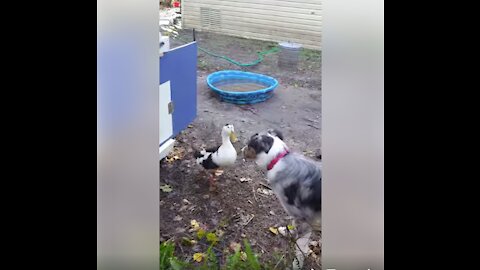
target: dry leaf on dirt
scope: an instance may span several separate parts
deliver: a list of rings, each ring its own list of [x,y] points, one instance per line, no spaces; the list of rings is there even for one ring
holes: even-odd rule
[[[160,189],[164,192],[168,193],[172,191],[173,190],[170,185],[166,185],[168,184],[160,186]]]
[[[191,220],[190,224],[191,224],[192,229],[197,230],[200,228],[200,224],[195,220]]]
[[[220,176],[225,172],[222,170],[217,170],[215,173],[216,176]]]
[[[226,233],[222,230],[218,229],[219,230],[216,230],[215,234],[219,237],[221,237]]]
[[[197,262],[201,262],[203,260],[204,254],[202,253],[196,253],[193,255],[193,259]]]
[[[241,254],[240,257],[242,261],[246,261],[247,259],[247,254],[245,252],[241,251],[240,254]]]
[[[185,151],[185,149],[180,147],[174,147],[172,153],[165,158],[167,162],[172,162],[176,160],[181,160],[183,158]]]
[[[277,228],[273,227],[269,227],[269,231],[276,235],[278,235],[278,233],[279,233]]]

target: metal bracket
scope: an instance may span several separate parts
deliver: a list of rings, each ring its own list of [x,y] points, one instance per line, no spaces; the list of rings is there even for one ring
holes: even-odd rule
[[[171,114],[173,113],[174,109],[174,104],[172,100],[170,103],[169,101],[168,108],[168,113]]]

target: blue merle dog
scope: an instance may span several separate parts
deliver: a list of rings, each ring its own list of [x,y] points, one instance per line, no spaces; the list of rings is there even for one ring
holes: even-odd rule
[[[257,165],[261,168],[267,170],[267,178],[269,183],[281,204],[289,215],[293,217],[297,227],[299,236],[304,240],[299,246],[303,252],[308,250],[308,243],[312,230],[317,231],[321,231],[321,164],[315,161],[309,159],[298,153],[291,152],[283,140],[283,136],[280,131],[271,129],[266,132],[254,134],[250,139],[247,145],[242,149],[245,159],[254,159]],[[303,259],[299,263],[303,265]]]

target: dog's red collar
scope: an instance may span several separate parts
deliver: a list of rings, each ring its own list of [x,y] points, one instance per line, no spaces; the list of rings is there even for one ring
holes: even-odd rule
[[[283,152],[278,155],[268,164],[267,169],[267,170],[271,170],[278,161],[289,153],[289,151],[288,150],[284,150]]]

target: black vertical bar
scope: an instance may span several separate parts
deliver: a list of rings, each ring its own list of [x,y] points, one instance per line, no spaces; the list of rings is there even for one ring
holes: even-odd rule
[[[195,30],[195,28],[193,28],[193,41],[196,41]]]

